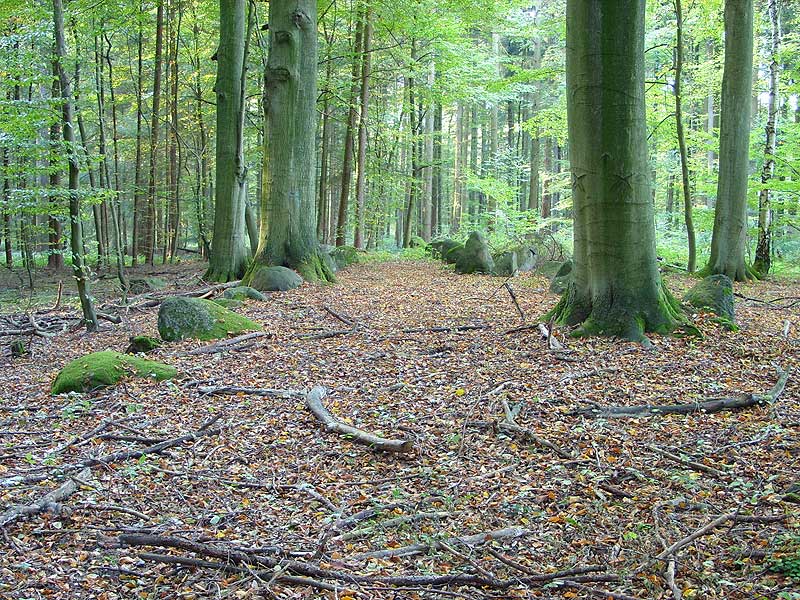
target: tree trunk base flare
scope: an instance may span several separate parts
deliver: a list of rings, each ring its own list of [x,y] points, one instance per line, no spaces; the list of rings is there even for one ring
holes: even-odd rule
[[[326,389],[318,385],[308,393],[305,400],[306,406],[312,413],[318,421],[322,423],[327,431],[335,432],[348,438],[357,443],[368,446],[377,451],[406,454],[412,454],[416,451],[413,441],[408,439],[386,439],[343,423],[335,418],[324,406],[322,401],[326,394]]]
[[[789,371],[778,368],[778,380],[771,390],[765,394],[742,394],[729,397],[715,398],[704,401],[669,405],[649,405],[592,407],[574,411],[569,414],[597,418],[638,418],[669,414],[683,414],[704,413],[709,414],[729,410],[734,410],[754,406],[774,403],[783,392],[789,377]]]
[[[232,267],[226,266],[221,267],[211,264],[203,277],[204,281],[222,283],[227,283],[240,280],[245,270],[245,266],[244,264],[240,267]]]
[[[701,279],[714,274],[723,274],[728,276],[733,282],[751,282],[761,280],[762,276],[755,266],[747,265],[743,260],[738,264],[709,264],[694,274]]]
[[[259,268],[265,266],[284,266],[295,270],[302,277],[304,281],[314,283],[336,283],[336,278],[333,271],[323,258],[320,250],[316,249],[302,259],[298,260],[294,260],[288,257],[284,260],[270,260],[267,253],[263,253],[253,261],[242,279],[242,285],[250,285],[254,275]]]
[[[595,335],[612,336],[648,344],[645,333],[654,333],[668,335],[681,331],[686,334],[702,337],[701,332],[691,324],[684,313],[678,300],[673,297],[662,280],[659,284],[658,301],[650,303],[646,300],[639,301],[634,297],[615,294],[613,287],[608,286],[602,294],[591,297],[580,294],[574,281],[570,283],[561,300],[554,308],[542,317],[542,321],[551,321],[561,325],[573,326],[580,325],[571,335],[577,337],[583,337]]]

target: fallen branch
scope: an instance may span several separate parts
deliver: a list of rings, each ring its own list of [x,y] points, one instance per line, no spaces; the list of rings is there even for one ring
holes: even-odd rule
[[[315,334],[307,333],[293,335],[292,337],[298,339],[314,340],[331,338],[351,334],[357,331],[358,328],[354,326],[350,329],[344,330],[333,330]]]
[[[121,451],[95,457],[87,458],[77,463],[57,466],[56,470],[65,473],[99,465],[106,465],[121,462],[132,459],[138,459],[146,455],[160,453],[167,449],[207,436],[220,434],[220,429],[211,429],[211,427],[222,416],[218,414],[204,423],[197,431],[178,437],[167,440],[136,450]],[[49,479],[53,476],[49,474],[41,474],[26,476],[16,476],[0,480],[0,488],[32,483]]]
[[[439,332],[454,332],[461,331],[480,330],[491,329],[493,325],[462,325],[464,326],[442,327],[427,327],[403,329],[401,333],[425,333],[430,332],[434,333]]]
[[[351,319],[335,311],[327,306],[323,306],[323,310],[324,310],[329,314],[338,320],[352,328],[356,328],[356,323]]]
[[[56,489],[46,494],[38,501],[28,505],[18,505],[10,508],[0,516],[0,528],[4,528],[15,521],[20,517],[36,515],[47,510],[58,512],[59,508],[59,503],[78,491],[79,483],[87,481],[91,476],[91,469],[85,468],[75,477],[68,480],[63,483]]]
[[[271,337],[272,334],[266,332],[260,331],[245,334],[232,338],[224,340],[187,352],[186,355],[191,355],[210,354],[224,352],[233,348],[232,347],[237,346],[245,341],[261,337]]]
[[[459,544],[472,547],[496,540],[514,539],[528,535],[531,531],[516,527],[508,528],[466,536],[452,537],[443,541],[446,545]],[[439,549],[442,547],[440,542],[435,540],[428,543],[420,543],[397,548],[392,548],[353,555],[352,560],[381,559],[416,555]]]
[[[693,469],[699,471],[721,478],[726,477],[726,473],[713,467],[700,463],[686,459],[653,445],[647,445],[648,449],[664,457],[684,465],[688,466]]]
[[[299,390],[283,389],[263,388],[221,385],[223,386],[198,386],[197,391],[204,395],[236,395],[238,394],[268,397],[291,398],[289,397],[303,396],[305,393]]]
[[[324,425],[326,430],[351,438],[354,442],[368,446],[378,451],[398,453],[415,453],[414,442],[408,439],[386,439],[338,421],[323,405],[322,400],[327,393],[324,387],[317,386],[308,393],[305,400],[306,406],[319,421]]]
[[[453,516],[448,512],[423,512],[408,515],[404,515],[378,522],[370,526],[350,531],[330,538],[330,542],[344,542],[363,537],[370,534],[377,529],[383,530],[389,528],[422,520],[431,519],[444,519]]]
[[[576,373],[563,376],[559,381],[559,383],[565,383],[569,381],[595,376],[604,373],[615,372],[619,371],[619,367],[609,367],[607,368],[597,368],[587,371],[580,373]]]
[[[699,402],[658,406],[649,405],[593,407],[573,411],[569,414],[575,416],[584,416],[594,418],[604,418],[613,417],[617,418],[642,417],[669,414],[691,414],[701,412],[709,414],[729,410],[733,410],[755,406],[774,403],[782,393],[787,383],[789,374],[788,370],[778,369],[779,379],[773,388],[766,394],[746,394],[736,397],[717,398]]]
[[[510,284],[507,282],[502,285],[505,287],[509,294],[522,321],[525,322],[525,315],[522,309],[519,304],[517,297],[513,289]]]

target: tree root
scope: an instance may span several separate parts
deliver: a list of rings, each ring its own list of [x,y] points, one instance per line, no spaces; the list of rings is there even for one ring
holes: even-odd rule
[[[347,437],[357,443],[368,446],[377,451],[408,454],[416,451],[413,441],[408,439],[386,439],[338,421],[323,405],[322,400],[326,395],[326,389],[318,385],[306,395],[306,406],[312,413],[324,426],[327,431],[335,432]]]
[[[691,414],[700,412],[709,414],[729,410],[734,410],[759,405],[770,404],[776,401],[783,391],[788,380],[789,372],[779,368],[778,372],[779,378],[774,387],[766,394],[743,394],[739,396],[709,399],[701,402],[667,405],[645,405],[592,407],[573,411],[568,414],[595,418],[630,418],[645,417],[668,414]]]

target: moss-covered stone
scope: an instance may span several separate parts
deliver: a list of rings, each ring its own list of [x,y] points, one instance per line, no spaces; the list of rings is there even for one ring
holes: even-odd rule
[[[137,336],[131,336],[129,339],[129,344],[125,352],[128,354],[147,353],[159,347],[163,343],[158,339],[153,337],[142,335]]]
[[[512,251],[505,251],[493,256],[494,264],[494,274],[498,276],[509,277],[515,275],[518,271],[518,262],[516,252]]]
[[[232,310],[240,308],[243,306],[243,302],[240,300],[228,298],[223,297],[212,300],[215,303],[229,310]]]
[[[532,271],[536,268],[538,255],[535,247],[524,245],[514,248],[512,251],[516,254],[517,260],[517,266],[518,272],[528,272]]]
[[[248,299],[263,301],[267,300],[266,296],[259,291],[249,286],[238,286],[236,287],[229,288],[224,291],[223,296],[226,299],[237,300],[242,301]]]
[[[163,301],[160,308],[158,318],[158,328],[160,336],[167,341],[177,341],[185,339],[211,340],[224,338],[231,334],[262,329],[260,325],[211,301],[197,298],[171,297]]]
[[[29,350],[22,339],[14,339],[10,344],[11,357],[16,358],[20,358],[28,354],[29,354]]]
[[[255,270],[250,280],[250,286],[259,291],[287,291],[299,287],[303,282],[303,278],[296,272],[286,267],[280,266],[261,266]]]
[[[354,246],[340,246],[333,249],[330,253],[331,257],[336,264],[337,270],[345,268],[359,261],[359,252]]]
[[[550,291],[557,294],[563,294],[569,285],[572,275],[573,264],[571,258],[570,260],[564,261],[556,272],[551,281],[550,286]]]
[[[728,276],[721,274],[716,274],[704,278],[691,288],[684,297],[684,301],[696,308],[710,310],[718,316],[722,324],[731,328],[735,328],[735,312],[732,280]]]
[[[421,237],[416,235],[411,237],[409,245],[413,248],[424,248],[428,247],[428,243]]]
[[[177,371],[174,367],[153,361],[112,351],[102,351],[86,355],[71,362],[61,370],[54,382],[51,390],[54,395],[73,391],[78,392],[86,392],[99,388],[114,385],[126,376],[150,377],[159,380],[169,379],[177,376]]]
[[[456,258],[455,267],[456,272],[464,274],[479,273],[491,274],[494,270],[494,263],[484,236],[479,232],[476,231],[471,233],[463,249]]]
[[[140,294],[163,289],[167,287],[167,282],[158,277],[142,277],[140,278],[134,278],[129,280],[129,284],[128,293],[134,295]]]
[[[447,262],[447,256],[450,251],[455,249],[459,249],[463,247],[463,244],[454,240],[447,238],[432,241],[428,246],[431,248],[432,254],[435,258],[439,258]]]

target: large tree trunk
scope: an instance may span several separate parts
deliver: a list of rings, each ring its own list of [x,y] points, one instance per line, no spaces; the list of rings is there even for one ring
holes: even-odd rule
[[[754,273],[745,265],[745,251],[747,232],[747,189],[749,162],[750,111],[753,67],[753,3],[749,0],[726,0],[724,12],[725,32],[725,54],[721,100],[719,169],[716,207],[710,258],[706,271],[712,274],[724,274],[737,281],[744,281],[752,277]]]
[[[351,80],[348,117],[344,143],[344,153],[342,166],[341,189],[339,202],[335,244],[339,246],[345,245],[347,230],[347,217],[351,182],[354,147],[354,134],[358,112],[357,99],[361,46],[363,30],[360,18],[356,24]]]
[[[360,115],[358,127],[358,137],[359,141],[357,163],[356,194],[356,213],[354,237],[354,246],[362,250],[364,246],[363,235],[365,224],[366,184],[367,130],[370,94],[369,84],[371,61],[371,52],[370,48],[373,30],[372,21],[372,8],[370,4],[366,10],[364,18],[361,80],[360,99]]]
[[[59,269],[64,267],[61,221],[55,216],[50,215],[48,219],[48,268]],[[48,181],[51,190],[57,190],[61,185],[61,166],[60,153],[58,148],[62,135],[59,121],[53,121],[50,128],[50,170]],[[52,88],[52,97],[54,101],[60,94],[58,86],[58,65],[54,62],[53,66],[54,76]],[[53,194],[51,201],[55,207],[57,200],[57,194]]]
[[[179,0],[177,4],[177,23],[170,37],[171,48],[169,61],[171,74],[170,79],[171,88],[170,99],[170,123],[168,139],[169,184],[169,195],[167,213],[166,229],[168,233],[165,240],[164,257],[164,263],[169,255],[170,262],[174,262],[177,251],[181,217],[180,188],[180,166],[178,158],[178,80],[179,70],[178,61],[179,55],[178,48],[181,35],[182,12]],[[173,0],[172,14],[176,13],[175,0]]]
[[[580,325],[579,334],[613,335],[641,341],[646,331],[669,333],[681,322],[680,307],[663,286],[656,263],[654,217],[650,194],[650,176],[647,158],[644,83],[644,3],[639,0],[567,0],[567,102],[574,213],[574,277],[562,299],[550,316],[563,324]]]
[[[214,232],[212,239],[212,250],[206,279],[223,282],[239,279],[244,274],[249,256],[247,251],[245,238],[246,170],[243,155],[243,141],[246,41],[246,0],[222,0],[220,4],[220,43],[218,51],[217,78],[215,88],[217,100],[216,193]]]
[[[70,238],[72,255],[73,272],[76,282],[86,328],[91,332],[97,330],[98,324],[85,270],[80,208],[80,199],[78,194],[79,174],[78,161],[73,124],[73,107],[69,80],[64,69],[66,54],[62,0],[53,0],[57,66],[62,102],[63,136],[68,153],[69,175],[68,185],[69,193]]]
[[[333,274],[322,260],[316,235],[315,196],[316,137],[317,63],[317,0],[271,0],[269,10],[269,53],[265,79],[264,100],[266,151],[265,196],[262,211],[264,217],[259,250],[244,280],[249,280],[259,267],[265,265],[282,265],[296,269],[307,281],[333,281]]]
[[[765,129],[766,136],[764,154],[764,161],[761,177],[761,188],[759,196],[758,240],[753,268],[762,277],[770,271],[772,254],[772,212],[768,184],[774,175],[777,133],[778,96],[778,53],[780,42],[780,34],[778,10],[778,0],[769,0],[768,9],[771,26],[771,42],[770,49],[768,117]]]
[[[684,220],[687,234],[688,256],[687,271],[692,274],[696,268],[696,239],[693,221],[691,193],[687,150],[685,138],[682,111],[682,91],[683,45],[683,17],[681,0],[675,0],[676,20],[675,73],[674,89],[676,128],[681,166],[684,207]]]

